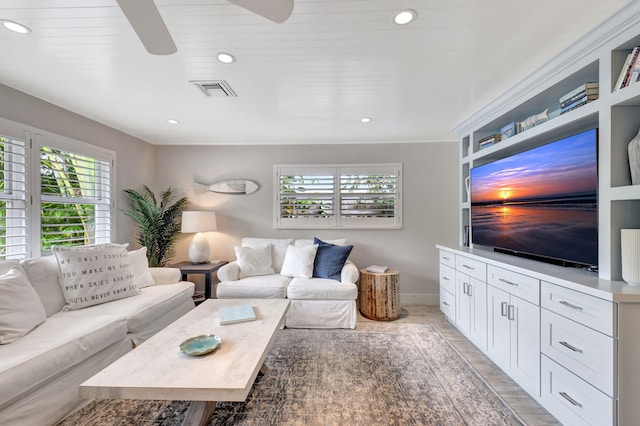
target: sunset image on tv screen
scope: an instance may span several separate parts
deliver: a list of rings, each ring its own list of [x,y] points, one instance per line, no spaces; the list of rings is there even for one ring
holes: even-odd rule
[[[472,243],[481,245],[589,265],[597,265],[597,130],[593,129],[536,148],[471,169]]]

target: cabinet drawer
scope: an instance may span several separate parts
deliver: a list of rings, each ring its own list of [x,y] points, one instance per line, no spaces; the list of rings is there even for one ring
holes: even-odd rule
[[[456,257],[454,253],[443,250],[440,250],[439,255],[439,262],[452,268],[455,268],[456,263],[455,260]]]
[[[440,289],[440,308],[443,313],[447,316],[450,321],[455,322],[455,296],[451,293],[441,286]]]
[[[448,291],[453,294],[455,294],[455,270],[442,264],[440,266],[440,286],[445,288]]]
[[[617,369],[615,364],[617,349],[615,339],[542,308],[541,323],[541,351],[550,358],[613,398],[616,387],[614,373]]]
[[[543,406],[564,424],[571,425],[585,424],[590,425],[608,425],[615,424],[615,401],[550,359],[542,355],[542,390],[541,397]]]
[[[456,270],[482,281],[486,282],[487,277],[486,276],[487,265],[480,261],[462,256],[456,255]]]
[[[616,334],[615,322],[616,312],[615,304],[605,300],[543,281],[541,285],[541,306],[549,310],[592,328],[614,338]]]
[[[489,265],[487,270],[488,276],[488,283],[509,293],[515,295],[536,305],[539,305],[540,296],[540,280],[491,265]]]

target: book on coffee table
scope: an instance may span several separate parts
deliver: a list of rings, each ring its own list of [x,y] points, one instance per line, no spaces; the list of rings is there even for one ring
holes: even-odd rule
[[[219,314],[220,324],[223,325],[231,324],[240,322],[251,321],[256,319],[255,313],[252,306],[249,304],[241,304],[243,305],[228,306],[220,309]]]

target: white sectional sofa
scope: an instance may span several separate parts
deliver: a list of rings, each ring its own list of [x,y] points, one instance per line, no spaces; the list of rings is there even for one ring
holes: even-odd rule
[[[291,302],[285,320],[285,326],[291,328],[356,328],[359,270],[353,263],[343,256],[349,254],[352,246],[348,246],[346,240],[323,241],[304,239],[274,239],[249,237],[242,239],[242,245],[235,248],[237,259],[222,267],[218,271],[219,282],[216,293],[218,298],[289,298]],[[329,254],[329,275],[333,274],[332,278],[327,277],[327,271],[318,270],[320,259],[328,259],[324,254],[338,252],[337,259]]]
[[[79,397],[78,388],[80,384],[161,329],[194,308],[193,295],[195,285],[189,282],[180,282],[181,276],[179,269],[165,268],[131,268],[133,279],[139,287],[132,296],[73,310],[63,310],[67,302],[61,288],[57,261],[54,255],[20,261],[0,261],[0,344],[0,424],[16,426],[51,425],[84,403]],[[16,297],[24,308],[37,311],[41,308],[44,321],[22,337],[16,338],[7,322],[23,313],[18,311],[8,318],[6,309],[13,309],[1,300],[8,297]],[[15,281],[20,285],[8,286],[3,277],[23,273],[29,281]],[[140,258],[140,251],[129,252],[126,256]]]

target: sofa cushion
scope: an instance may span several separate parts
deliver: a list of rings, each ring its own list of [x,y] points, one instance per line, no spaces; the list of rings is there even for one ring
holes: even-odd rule
[[[133,275],[135,284],[139,289],[156,284],[150,272],[149,268],[148,259],[146,255],[147,251],[147,247],[141,247],[140,249],[129,251],[128,256],[130,265]]]
[[[275,272],[272,266],[272,262],[271,245],[266,245],[264,246],[249,247],[239,246],[235,246],[234,249],[239,269],[239,278],[264,275],[274,274]]]
[[[318,245],[314,244],[315,245],[301,246],[294,246],[292,245],[287,248],[286,256],[280,274],[288,277],[311,278],[313,274],[314,264]]]
[[[16,341],[24,336],[40,324],[46,320],[46,315],[45,310],[37,294],[27,279],[25,273],[19,265],[16,265],[7,272],[0,276],[0,344],[8,344]]]
[[[292,279],[287,288],[287,296],[289,299],[302,300],[356,300],[358,292],[356,285],[351,283],[342,283],[333,279],[319,278],[311,278],[309,279],[299,278]]]
[[[315,260],[313,272],[313,277],[324,278],[328,278],[339,281],[341,280],[341,271],[353,247],[352,245],[343,246],[327,243],[316,238],[313,241],[318,244],[318,248]]]
[[[272,255],[272,266],[277,274],[280,272],[285,259],[287,247],[293,244],[293,239],[277,239],[263,238],[247,237],[242,239],[242,246],[251,247],[271,245]]]
[[[67,310],[74,310],[136,295],[141,293],[134,281],[126,248],[120,244],[108,244],[72,247],[54,246],[53,251],[58,263],[62,289],[67,303],[63,309]]]
[[[21,264],[29,281],[38,295],[45,309],[46,314],[48,317],[62,310],[66,302],[60,285],[59,272],[57,261],[53,255],[23,260]]]
[[[227,281],[219,283],[216,291],[217,297],[222,299],[237,298],[286,298],[287,290],[287,286],[292,278],[275,274],[269,275],[250,277],[235,281]]]
[[[102,315],[114,315],[126,317],[127,329],[129,333],[136,333],[148,327],[167,312],[180,305],[186,300],[191,300],[196,286],[190,282],[180,282],[175,284],[151,286],[142,289],[139,295],[85,308],[76,312],[75,317],[80,318]]]
[[[95,316],[83,317],[80,322],[75,316],[76,311],[55,313],[38,327],[21,339],[9,345],[0,345],[0,407],[23,393],[36,389],[107,347],[126,337],[126,322],[123,317],[111,316]]]

